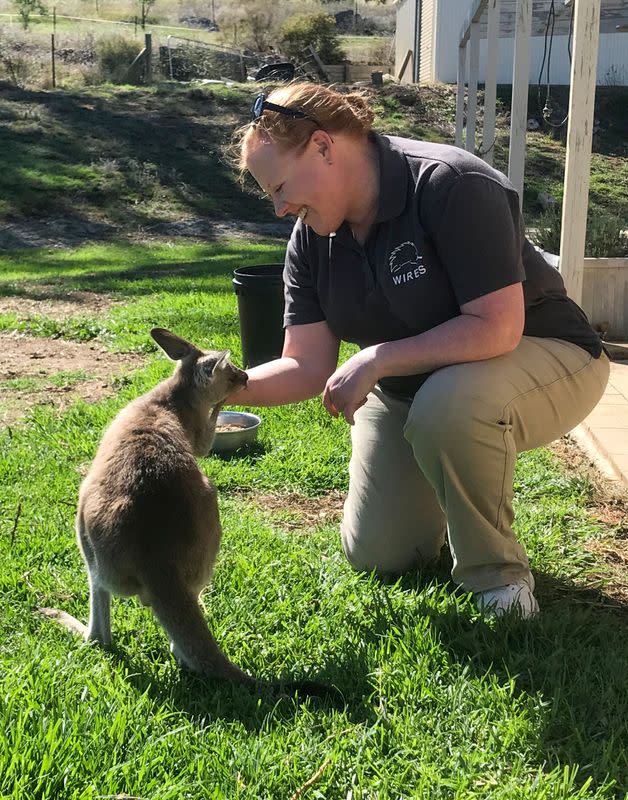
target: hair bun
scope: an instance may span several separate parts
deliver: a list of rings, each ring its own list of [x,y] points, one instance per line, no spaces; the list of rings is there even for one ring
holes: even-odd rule
[[[365,129],[370,129],[374,121],[375,115],[366,98],[363,94],[356,92],[351,92],[345,95],[345,99],[356,118],[360,120]]]

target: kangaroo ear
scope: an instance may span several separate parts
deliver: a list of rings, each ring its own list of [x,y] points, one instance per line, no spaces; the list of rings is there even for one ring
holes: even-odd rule
[[[214,366],[212,373],[218,369],[222,369],[226,366],[231,354],[229,350],[221,352],[219,357]]]
[[[166,329],[160,328],[153,328],[150,332],[152,337],[156,342],[172,360],[178,361],[190,355],[200,353],[196,346]]]

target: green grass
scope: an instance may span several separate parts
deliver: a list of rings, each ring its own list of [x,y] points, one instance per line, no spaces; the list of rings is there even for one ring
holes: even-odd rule
[[[228,220],[271,221],[272,206],[241,189],[233,169],[227,164],[222,150],[236,127],[248,120],[252,96],[261,86],[190,87],[166,82],[149,88],[104,86],[48,92],[0,86],[0,150],[5,156],[0,174],[0,219],[63,216],[69,220],[110,223],[118,239],[166,220],[194,217]],[[625,87],[598,87],[595,112],[603,127],[594,140],[589,207],[625,220],[628,214],[627,104]],[[392,85],[371,93],[377,131],[446,143],[454,142],[455,95],[451,86],[408,87]],[[532,132],[528,134],[524,205],[525,222],[533,226],[541,210],[536,198],[541,191],[562,199],[565,143],[543,132]],[[495,145],[496,167],[507,172],[509,87],[500,87],[497,139]],[[530,89],[529,114],[538,115],[536,87]],[[558,101],[566,101],[560,86],[553,92]]]
[[[52,214],[73,219],[109,222],[125,232],[163,220],[205,215],[221,219],[272,219],[271,207],[241,190],[234,171],[226,164],[221,149],[250,104],[251,91],[223,87],[209,91],[170,86],[145,89],[103,87],[52,92],[22,90],[5,85],[0,91],[0,143],[4,168],[0,176],[0,215],[37,217]]]
[[[531,556],[543,613],[537,621],[488,624],[480,619],[469,596],[452,589],[445,566],[407,576],[393,583],[353,574],[340,550],[337,524],[285,525],[286,510],[273,512],[255,505],[260,492],[290,490],[312,497],[347,488],[348,427],[325,414],[318,399],[289,408],[264,409],[259,445],[226,461],[213,456],[200,462],[219,487],[224,538],[214,581],[205,595],[206,616],[219,641],[238,664],[264,678],[317,677],[340,687],[346,707],[266,691],[252,692],[200,680],[180,671],[170,657],[165,636],[146,609],[134,600],[114,600],[115,649],[110,654],[84,645],[58,627],[31,614],[33,605],[56,605],[87,619],[87,583],[72,531],[78,485],[105,426],[119,407],[169,373],[171,365],[153,346],[147,332],[152,324],[166,325],[202,344],[232,349],[236,362],[240,354],[231,271],[238,262],[275,262],[281,254],[274,244],[244,247],[211,245],[188,247],[97,246],[70,251],[32,251],[6,255],[0,261],[0,293],[29,295],[44,283],[57,290],[82,289],[105,293],[122,302],[94,320],[99,338],[113,350],[144,350],[147,364],[119,383],[119,395],[97,404],[78,403],[62,414],[40,407],[21,425],[0,431],[0,726],[0,798],[74,800],[122,795],[159,800],[191,798],[289,798],[315,775],[303,798],[468,798],[558,800],[622,798],[628,788],[628,708],[626,616],[604,605],[586,578],[600,567],[585,546],[587,539],[605,534],[585,509],[592,487],[578,474],[564,474],[547,450],[526,454],[519,458],[516,481],[517,532]],[[48,332],[50,323],[31,320],[32,332]]]

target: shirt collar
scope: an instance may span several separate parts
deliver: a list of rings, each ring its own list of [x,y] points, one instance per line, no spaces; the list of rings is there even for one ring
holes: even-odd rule
[[[408,168],[405,156],[401,150],[393,143],[389,137],[371,131],[369,135],[376,145],[379,159],[379,169],[380,183],[379,202],[376,223],[388,221],[400,215],[403,211],[406,205],[408,185],[407,179],[408,173]]]

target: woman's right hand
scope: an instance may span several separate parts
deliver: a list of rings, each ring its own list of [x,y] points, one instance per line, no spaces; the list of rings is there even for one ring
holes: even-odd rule
[[[228,398],[227,403],[231,405],[270,406],[298,402],[321,394],[329,377],[334,371],[337,365],[340,341],[331,331],[326,322],[322,321],[314,323],[286,327],[282,357],[247,370],[248,380],[246,388]]]

